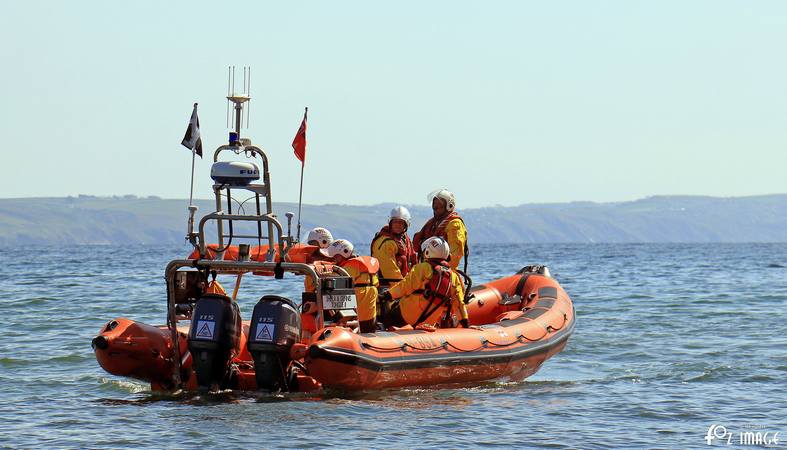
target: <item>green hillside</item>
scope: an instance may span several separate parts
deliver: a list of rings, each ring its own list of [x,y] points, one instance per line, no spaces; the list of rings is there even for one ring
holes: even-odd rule
[[[460,210],[470,231],[472,243],[568,242],[787,242],[787,194],[726,198],[690,196],[659,196],[628,202],[604,203],[581,202],[554,204],[528,204],[515,207],[492,207]],[[182,243],[186,232],[187,201],[134,196],[114,197],[80,196],[60,198],[0,199],[0,245],[39,244],[56,245],[65,244]],[[385,221],[393,203],[369,206],[325,205],[303,205],[302,235],[316,225],[328,227],[334,235],[359,243],[367,242]],[[413,214],[414,228],[420,226],[431,213],[427,206],[408,206]],[[297,211],[297,204],[280,203],[273,206],[283,224],[285,211]],[[199,215],[214,210],[213,201],[199,200]]]

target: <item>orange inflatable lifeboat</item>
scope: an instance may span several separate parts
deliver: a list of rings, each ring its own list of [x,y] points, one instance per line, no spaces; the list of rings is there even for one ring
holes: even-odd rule
[[[535,373],[544,361],[562,350],[573,330],[575,322],[574,308],[568,295],[545,269],[529,266],[516,274],[472,288],[467,307],[471,328],[405,328],[359,334],[349,324],[320,326],[313,307],[307,302],[297,307],[286,299],[298,312],[300,330],[285,352],[275,351],[274,362],[282,367],[281,375],[261,382],[258,376],[259,362],[250,349],[249,336],[260,335],[259,326],[254,327],[251,320],[242,322],[236,346],[221,388],[256,390],[264,384],[266,389],[308,391],[328,387],[351,391],[403,387],[471,383],[497,379],[521,380]],[[174,347],[170,326],[150,326],[119,317],[107,323],[92,342],[99,364],[110,373],[150,382],[152,390],[197,389],[198,385],[193,355],[189,346],[190,326],[179,326],[176,333],[179,346]],[[321,275],[329,275],[334,266],[318,262],[315,267]]]
[[[236,389],[278,391],[312,391],[323,387],[356,390],[471,383],[499,379],[521,380],[536,372],[546,360],[564,348],[576,324],[572,300],[543,266],[528,266],[515,274],[466,290],[470,328],[406,327],[359,334],[353,278],[342,268],[322,261],[317,247],[299,244],[300,218],[292,235],[293,213],[285,213],[286,223],[282,224],[273,210],[268,158],[264,151],[239,135],[243,107],[251,98],[245,94],[226,97],[235,104],[235,129],[228,142],[214,150],[211,174],[216,209],[196,220],[197,207],[190,204],[186,238],[195,249],[187,258],[170,261],[165,270],[167,312],[165,325],[151,326],[122,317],[108,321],[91,341],[97,361],[110,374],[144,380],[156,391]],[[256,289],[265,289],[252,311],[241,312],[236,300],[246,273],[280,279],[293,274],[304,277],[304,291],[296,301],[274,294],[275,283],[253,283]],[[233,277],[231,295],[217,281],[217,277]],[[207,223],[215,223],[215,244],[207,244]]]

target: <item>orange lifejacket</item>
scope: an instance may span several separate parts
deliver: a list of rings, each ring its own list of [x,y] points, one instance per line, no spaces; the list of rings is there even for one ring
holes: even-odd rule
[[[377,259],[370,256],[358,256],[345,260],[339,265],[342,267],[353,266],[362,274],[369,274],[369,279],[368,283],[354,283],[354,287],[358,287],[377,286],[378,282],[376,274],[378,273],[380,267]]]
[[[388,240],[392,240],[397,246],[397,253],[395,256],[397,266],[401,272],[402,276],[406,276],[410,270],[417,262],[417,255],[410,239],[406,232],[401,235],[397,235],[391,232],[387,224],[375,235],[370,246],[370,250],[373,254],[373,248],[379,237],[383,237],[378,245],[378,250],[381,245]]]
[[[303,244],[296,244],[289,249],[285,259],[287,262],[300,263],[310,263],[315,262],[315,258],[318,257],[319,246]]]
[[[433,217],[427,221],[419,232],[414,235],[413,245],[418,253],[421,254],[420,245],[426,240],[432,237],[440,237],[447,241],[446,228],[449,222],[455,219],[459,219],[464,225],[464,222],[457,212],[453,211],[438,221]]]

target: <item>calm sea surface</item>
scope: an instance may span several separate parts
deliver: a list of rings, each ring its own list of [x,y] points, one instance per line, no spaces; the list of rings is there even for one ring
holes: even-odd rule
[[[108,320],[122,316],[154,324],[165,322],[164,264],[189,252],[186,247],[79,246],[59,248],[0,248],[0,447],[206,447],[257,448],[280,447],[441,447],[592,448],[704,448],[709,427],[720,424],[735,439],[713,441],[717,447],[738,448],[738,432],[779,432],[779,448],[787,448],[787,244],[595,245],[480,245],[473,248],[471,271],[477,283],[511,274],[527,263],[546,263],[575,302],[579,322],[566,350],[547,361],[538,374],[521,383],[498,382],[457,389],[415,389],[354,394],[287,395],[229,394],[218,397],[187,395],[178,397],[153,395],[146,384],[107,375],[95,361],[89,341]],[[266,292],[295,296],[300,281],[292,277],[280,282],[257,278],[239,301],[246,320],[257,298]]]

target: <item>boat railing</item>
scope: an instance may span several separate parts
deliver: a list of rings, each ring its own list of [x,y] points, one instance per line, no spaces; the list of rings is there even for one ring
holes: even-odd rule
[[[205,224],[213,219],[220,223],[224,221],[244,221],[261,223],[266,222],[271,232],[267,235],[236,234],[231,231],[229,234],[221,234],[219,240],[219,247],[215,250],[217,254],[217,258],[221,258],[226,249],[224,243],[224,237],[228,238],[227,247],[234,238],[252,239],[256,239],[267,242],[269,246],[266,256],[266,261],[273,261],[278,248],[284,256],[289,248],[290,242],[289,237],[284,235],[282,224],[272,214],[252,215],[228,214],[223,211],[216,211],[202,217],[199,222],[198,233],[199,251],[202,258],[207,257],[207,247],[205,231]],[[282,243],[288,244],[282,247]],[[224,229],[220,225],[219,229]],[[276,234],[272,228],[275,228]]]
[[[287,248],[281,246],[286,242],[288,248],[296,239],[284,234],[282,225],[273,213],[268,157],[262,149],[251,144],[249,139],[241,139],[231,144],[219,146],[214,153],[214,163],[219,162],[219,158],[222,152],[230,152],[236,155],[244,154],[249,158],[258,158],[262,159],[261,178],[261,183],[240,184],[218,183],[213,185],[216,209],[213,213],[204,216],[200,222],[198,236],[198,241],[194,243],[198,248],[202,259],[207,256],[204,223],[209,220],[216,220],[218,245],[216,252],[217,259],[221,259],[226,249],[234,239],[243,239],[256,240],[268,244],[267,261],[273,261],[276,251],[285,253]],[[233,221],[246,221],[257,222],[256,234],[236,233],[233,226]],[[252,196],[240,202],[232,196],[239,191],[251,192]],[[247,201],[254,198],[253,213],[247,215],[244,205]],[[233,199],[238,204],[233,212]],[[226,205],[221,204],[226,197]]]

